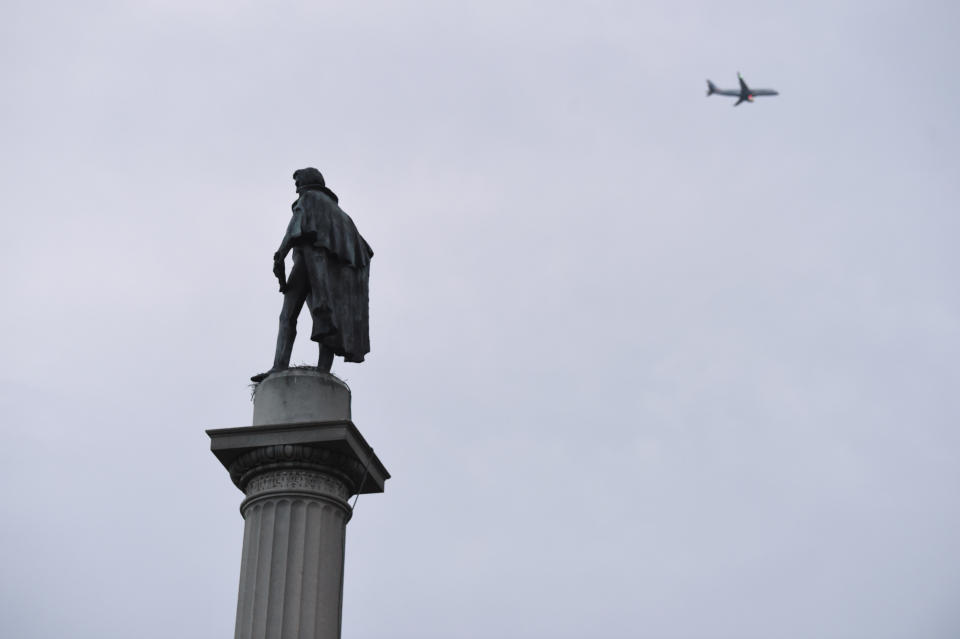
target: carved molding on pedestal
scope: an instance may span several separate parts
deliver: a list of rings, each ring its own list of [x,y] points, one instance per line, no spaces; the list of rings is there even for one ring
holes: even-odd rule
[[[329,473],[310,470],[274,470],[255,475],[247,484],[246,491],[247,497],[241,505],[241,513],[245,513],[250,506],[266,499],[309,500],[326,502],[342,510],[349,521],[352,511],[348,502],[350,492],[345,482]]]
[[[336,478],[342,481],[348,496],[356,493],[364,479],[366,468],[356,460],[328,449],[316,448],[308,446],[287,444],[261,447],[253,450],[236,459],[229,468],[231,478],[235,485],[250,496],[248,485],[256,478],[274,471],[313,471]]]
[[[246,494],[248,498],[256,497],[266,493],[289,492],[296,492],[319,493],[347,500],[349,496],[349,490],[344,482],[328,474],[314,471],[300,470],[282,470],[268,472],[257,475],[247,483]]]

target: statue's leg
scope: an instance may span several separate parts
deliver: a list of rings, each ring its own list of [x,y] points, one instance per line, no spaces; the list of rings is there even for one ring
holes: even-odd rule
[[[317,367],[319,371],[329,373],[331,369],[334,356],[334,351],[328,347],[320,343],[319,348],[319,358]]]
[[[299,264],[295,264],[288,280],[279,322],[279,326],[275,356],[272,371],[281,370],[289,367],[289,363],[296,334],[296,327],[297,319],[309,292],[309,285],[304,270]]]

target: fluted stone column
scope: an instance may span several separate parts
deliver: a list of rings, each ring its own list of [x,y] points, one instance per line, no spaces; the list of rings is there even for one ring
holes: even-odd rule
[[[389,475],[350,420],[350,392],[337,378],[312,370],[292,369],[262,381],[255,394],[254,427],[209,430],[212,451],[229,471],[232,481],[247,495],[239,508],[245,521],[235,639],[340,639],[346,524],[352,515],[348,499],[356,493],[381,492]],[[279,423],[263,423],[278,419],[291,420]]]

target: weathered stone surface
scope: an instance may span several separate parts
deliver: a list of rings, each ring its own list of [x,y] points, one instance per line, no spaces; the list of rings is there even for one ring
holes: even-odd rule
[[[351,510],[346,500],[349,490],[343,482],[327,474],[309,471],[274,471],[258,476],[247,485],[247,498],[241,507],[245,522],[235,634],[235,639],[336,639],[340,638],[345,529]]]
[[[291,368],[272,374],[256,386],[254,393],[253,426],[269,424],[287,424],[351,419],[351,393],[346,384],[333,375],[310,368]]]
[[[259,385],[254,396],[254,426],[209,430],[212,452],[230,473],[231,480],[246,494],[240,509],[245,521],[235,639],[340,639],[345,530],[352,513],[348,500],[357,493],[382,492],[389,474],[350,419],[350,393],[346,386],[331,375],[303,369],[290,369],[272,375]]]

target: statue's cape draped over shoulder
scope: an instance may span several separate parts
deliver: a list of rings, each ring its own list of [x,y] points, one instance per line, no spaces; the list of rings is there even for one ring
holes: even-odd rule
[[[293,206],[293,214],[285,241],[300,248],[311,289],[308,300],[313,322],[311,339],[325,345],[349,362],[362,362],[369,351],[369,264],[374,252],[359,233],[351,218],[340,208],[334,195],[330,191],[310,189],[303,192]]]

